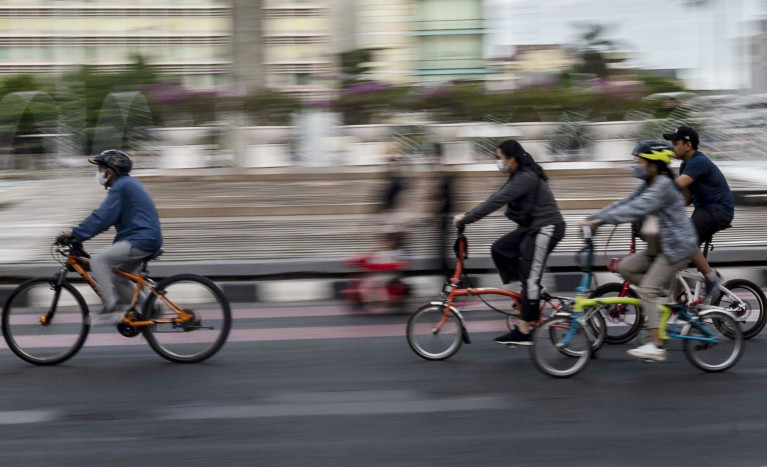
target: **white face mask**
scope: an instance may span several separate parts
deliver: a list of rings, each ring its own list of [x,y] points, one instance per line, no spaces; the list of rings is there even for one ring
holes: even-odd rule
[[[99,184],[103,186],[105,186],[107,182],[107,179],[105,175],[105,172],[97,171],[96,176],[96,178]]]
[[[509,168],[506,166],[505,166],[503,161],[499,159],[499,160],[496,161],[498,170],[502,173],[507,174],[509,173]]]

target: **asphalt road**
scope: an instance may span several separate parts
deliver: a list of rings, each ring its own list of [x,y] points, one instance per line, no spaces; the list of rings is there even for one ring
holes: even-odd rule
[[[736,367],[724,374],[705,374],[688,363],[681,351],[672,351],[668,363],[644,364],[625,355],[626,346],[606,347],[582,375],[559,381],[539,373],[530,362],[526,348],[509,349],[491,342],[494,333],[472,333],[473,341],[447,362],[427,362],[410,351],[403,334],[386,337],[349,337],[338,329],[352,330],[362,336],[382,335],[375,330],[404,328],[405,316],[349,316],[331,303],[317,307],[235,310],[237,338],[208,362],[192,365],[168,364],[144,345],[88,346],[68,362],[56,367],[35,367],[20,361],[7,350],[0,350],[0,375],[3,385],[0,410],[0,462],[2,466],[299,465],[322,466],[358,465],[671,466],[767,466],[767,334],[748,341],[745,355]],[[497,315],[470,311],[467,320],[486,320]]]

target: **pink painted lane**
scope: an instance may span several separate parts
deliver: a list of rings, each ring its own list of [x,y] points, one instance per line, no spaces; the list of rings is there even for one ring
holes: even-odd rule
[[[256,329],[233,329],[228,338],[228,342],[249,342],[361,338],[382,337],[405,337],[406,324],[385,324],[379,325],[323,326]],[[107,333],[97,332],[89,335],[85,345],[90,347],[146,345],[145,340],[140,336],[133,338],[126,338],[116,333]],[[25,348],[55,348],[69,345],[74,339],[73,334],[44,336],[33,335],[16,338]],[[209,342],[218,335],[215,331],[200,331],[189,333],[165,334],[162,339],[166,342],[171,340],[175,343],[190,343]],[[507,329],[504,320],[467,321],[468,333],[493,332],[501,332]],[[3,340],[0,344],[1,348],[7,348]]]

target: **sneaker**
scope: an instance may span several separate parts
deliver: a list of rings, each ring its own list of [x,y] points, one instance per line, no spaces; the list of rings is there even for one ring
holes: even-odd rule
[[[514,330],[501,336],[495,338],[494,341],[497,343],[505,345],[525,345],[527,346],[532,345],[531,334],[525,334],[521,332],[517,327]]]
[[[661,362],[666,360],[666,350],[662,348],[658,348],[654,343],[650,342],[639,347],[627,351],[628,354],[634,357],[649,360],[657,361]]]
[[[115,325],[119,324],[122,320],[124,313],[120,311],[114,311],[116,312],[95,313],[91,314],[89,322],[90,326],[106,326]]]
[[[705,297],[710,298],[714,292],[718,289],[718,287],[722,280],[722,277],[718,271],[715,271],[716,275],[716,279],[712,280],[704,276],[705,284]]]

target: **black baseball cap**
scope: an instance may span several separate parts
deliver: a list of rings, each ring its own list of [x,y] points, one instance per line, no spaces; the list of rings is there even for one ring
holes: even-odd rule
[[[684,140],[690,142],[694,146],[699,146],[699,136],[697,132],[691,128],[686,126],[681,126],[676,129],[674,133],[669,133],[663,134],[663,138],[671,141]]]

